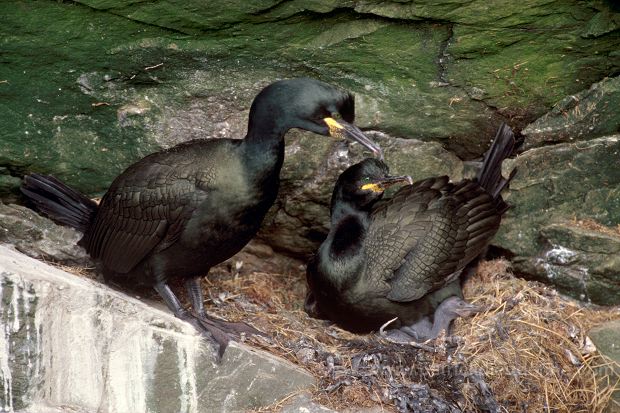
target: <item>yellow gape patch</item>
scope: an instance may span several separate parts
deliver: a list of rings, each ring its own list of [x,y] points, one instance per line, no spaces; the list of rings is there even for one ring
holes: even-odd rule
[[[342,134],[344,127],[334,119],[329,117],[328,118],[324,118],[324,120],[327,125],[329,129],[330,136],[335,137],[342,137],[343,134]]]
[[[383,188],[379,185],[375,183],[370,183],[362,186],[361,187],[362,190],[370,190],[374,192],[383,192]]]

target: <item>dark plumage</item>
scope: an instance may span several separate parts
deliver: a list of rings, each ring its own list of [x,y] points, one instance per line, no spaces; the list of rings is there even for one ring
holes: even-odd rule
[[[219,343],[222,352],[228,340],[227,332],[255,332],[241,323],[229,323],[206,316],[198,277],[206,275],[211,267],[233,256],[255,235],[267,211],[275,201],[279,186],[279,174],[284,158],[284,134],[291,128],[300,128],[320,134],[351,139],[360,142],[380,156],[380,149],[351,124],[354,118],[353,95],[316,80],[304,78],[275,82],[261,91],[251,106],[247,136],[243,139],[220,139],[194,140],[148,156],[132,165],[116,178],[99,205],[52,177],[33,174],[24,178],[22,192],[43,212],[55,220],[83,231],[84,235],[80,242],[92,257],[102,261],[107,277],[121,277],[132,282],[153,286],[166,302],[175,315],[188,321],[200,329],[209,331]],[[183,308],[167,284],[173,276],[185,279],[195,313],[191,314]]]
[[[387,166],[379,160],[367,159],[349,168],[341,174],[335,186],[331,203],[331,228],[327,238],[308,265],[307,276],[309,287],[306,309],[312,315],[325,317],[354,332],[365,332],[376,330],[389,320],[398,317],[394,325],[413,339],[436,335],[441,324],[448,324],[457,314],[466,315],[477,310],[462,300],[459,276],[486,248],[499,227],[502,215],[508,207],[499,194],[513,176],[505,180],[501,175],[501,162],[514,151],[515,143],[514,135],[508,126],[502,124],[476,178],[450,183],[447,176],[428,178],[403,187],[389,199],[382,199],[386,184],[405,181],[404,177],[389,177]]]

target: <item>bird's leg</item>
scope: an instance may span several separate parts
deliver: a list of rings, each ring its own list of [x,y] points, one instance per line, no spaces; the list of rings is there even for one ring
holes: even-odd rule
[[[163,282],[158,282],[154,288],[163,299],[166,304],[176,317],[190,323],[194,327],[203,334],[208,333],[213,340],[217,343],[219,356],[222,356],[227,346],[230,339],[226,333],[220,329],[214,326],[207,326],[200,317],[195,316],[185,309],[167,284]]]
[[[187,292],[189,296],[192,307],[197,315],[202,317],[206,317],[206,313],[204,307],[204,300],[202,290],[200,283],[200,277],[195,277],[197,278],[192,278],[185,281],[185,285]]]
[[[174,314],[177,318],[186,319],[188,312],[182,305],[176,296],[169,287],[166,283],[161,282],[156,284],[154,288],[160,296],[161,296],[168,307]]]
[[[200,322],[208,329],[212,326],[223,332],[239,337],[242,334],[249,334],[264,335],[263,333],[244,323],[240,322],[229,322],[206,314],[204,307],[202,289],[200,285],[200,277],[197,277],[186,280],[185,284],[192,306]]]

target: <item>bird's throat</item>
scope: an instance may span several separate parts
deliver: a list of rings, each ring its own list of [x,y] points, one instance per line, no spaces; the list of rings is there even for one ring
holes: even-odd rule
[[[443,330],[448,336],[451,322],[454,319],[450,317],[442,312],[439,308],[435,313],[433,325],[430,336],[431,339],[437,338]]]
[[[331,240],[330,251],[330,255],[336,259],[359,254],[362,247],[365,234],[365,228],[359,216],[353,215],[347,215],[336,224],[335,229],[330,235]]]

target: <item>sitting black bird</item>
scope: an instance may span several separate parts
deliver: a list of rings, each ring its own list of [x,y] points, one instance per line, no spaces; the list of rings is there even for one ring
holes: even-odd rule
[[[386,163],[370,158],[350,167],[341,174],[335,186],[331,201],[331,229],[326,239],[308,265],[307,276],[309,291],[306,301],[306,311],[315,317],[326,318],[353,332],[366,332],[378,329],[388,321],[397,318],[393,326],[399,327],[398,336],[405,336],[408,341],[435,338],[456,316],[467,316],[479,309],[463,300],[459,278],[462,272],[475,264],[499,228],[502,215],[509,208],[500,195],[514,174],[505,180],[501,174],[502,161],[513,152],[516,142],[511,129],[504,123],[499,129],[492,146],[486,154],[476,178],[450,183],[447,176],[433,177],[402,187],[390,199],[382,199],[385,189],[391,185],[408,181],[408,177],[390,177]]]
[[[279,186],[279,175],[284,159],[284,135],[291,128],[305,129],[319,134],[346,138],[360,143],[381,157],[380,149],[351,123],[354,118],[354,99],[351,94],[314,79],[301,78],[275,82],[264,89],[256,96],[250,109],[248,131],[245,139],[211,139],[193,140],[150,155],[133,164],[115,179],[99,205],[53,177],[33,174],[25,177],[21,190],[41,211],[60,223],[76,228],[84,233],[80,243],[92,257],[101,260],[107,278],[123,277],[133,283],[153,286],[176,316],[189,322],[203,332],[209,332],[220,345],[221,354],[229,341],[228,333],[257,332],[243,323],[229,323],[206,315],[199,277],[207,275],[211,267],[233,256],[254,237],[266,213],[275,201]],[[168,281],[174,277],[183,277],[195,314],[186,311],[168,285]]]

